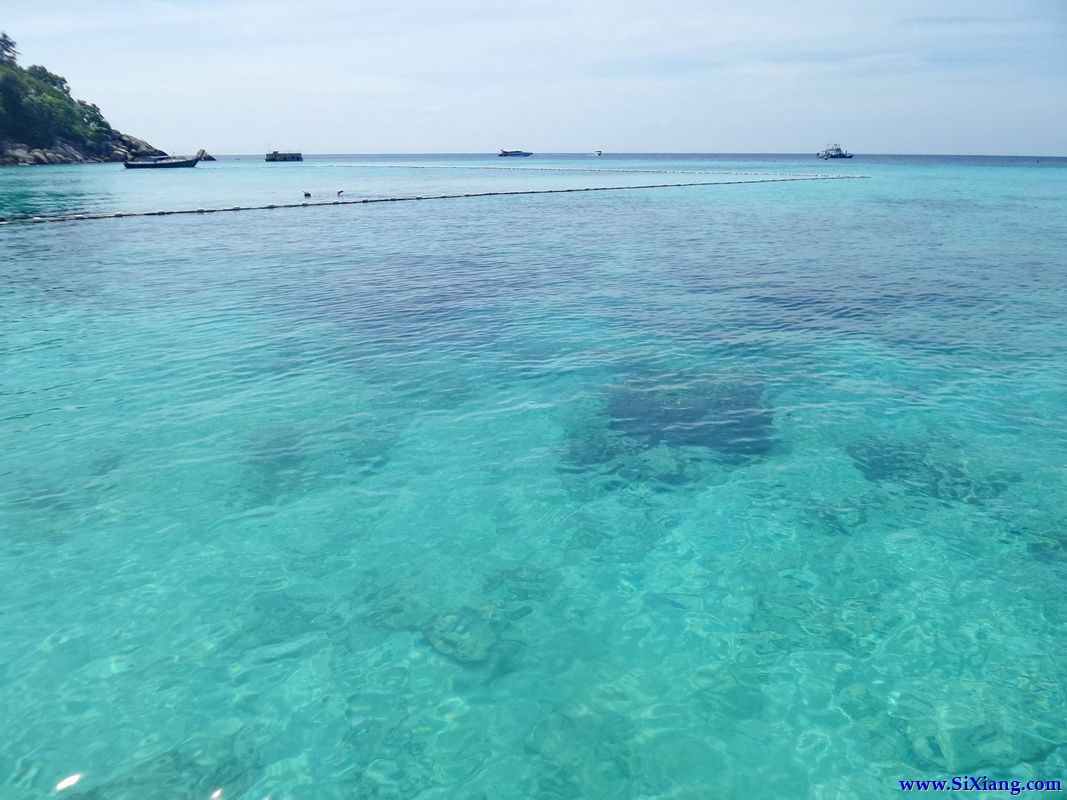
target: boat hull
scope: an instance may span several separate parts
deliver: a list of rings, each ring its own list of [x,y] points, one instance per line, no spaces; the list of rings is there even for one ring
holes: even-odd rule
[[[125,168],[130,169],[156,169],[179,168],[186,168],[195,167],[200,159],[186,159],[186,160],[167,162],[135,162],[129,161],[124,163]]]
[[[124,167],[128,169],[162,169],[195,167],[207,155],[202,148],[192,157],[163,156],[140,160],[124,161]]]
[[[528,157],[532,155],[532,152],[520,151],[502,151],[497,155],[500,157]]]
[[[844,149],[838,144],[828,144],[824,149],[816,154],[822,160],[837,159],[852,158],[853,154]]]

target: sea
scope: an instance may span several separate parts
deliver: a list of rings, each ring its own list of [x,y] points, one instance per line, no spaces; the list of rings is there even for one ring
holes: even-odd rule
[[[921,156],[674,155],[538,153],[522,160],[485,155],[308,156],[301,164],[231,156],[190,169],[125,171],[120,164],[0,168],[0,460],[0,796],[6,800],[332,800],[563,800],[852,800],[927,796],[902,780],[1067,781],[1067,159]],[[78,220],[88,215],[294,204],[298,207]],[[444,196],[450,198],[332,205],[333,201]]]

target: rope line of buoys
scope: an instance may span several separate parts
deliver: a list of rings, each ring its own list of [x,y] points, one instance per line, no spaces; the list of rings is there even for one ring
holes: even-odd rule
[[[263,205],[189,209],[130,212],[119,211],[109,212],[78,213],[58,216],[38,216],[0,221],[0,226],[26,224],[36,224],[153,216],[194,215],[213,213],[301,208],[312,207],[358,205],[380,203],[528,195],[537,195],[605,191],[616,191],[709,186],[742,185],[799,181],[864,179],[869,176],[857,175],[809,175],[805,176],[775,177],[737,181],[708,181],[662,184],[498,191],[399,196],[291,203],[286,204],[272,203]]]

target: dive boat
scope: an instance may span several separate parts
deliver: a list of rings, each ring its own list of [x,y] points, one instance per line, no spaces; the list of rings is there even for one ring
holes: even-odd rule
[[[822,159],[835,159],[852,158],[853,154],[849,153],[841,148],[839,144],[828,144],[824,150],[817,153],[817,156]]]
[[[500,157],[527,157],[532,155],[532,152],[517,150],[501,150],[498,155]]]
[[[152,156],[124,162],[124,167],[128,169],[169,168],[195,167],[206,154],[202,148],[195,156]]]

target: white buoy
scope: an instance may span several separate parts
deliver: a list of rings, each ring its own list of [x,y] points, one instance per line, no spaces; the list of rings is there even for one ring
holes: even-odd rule
[[[74,774],[63,779],[56,784],[55,789],[58,792],[74,786],[81,780],[82,774]]]

